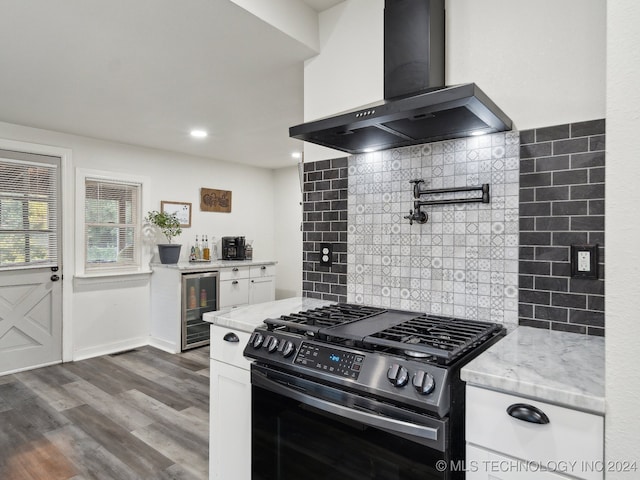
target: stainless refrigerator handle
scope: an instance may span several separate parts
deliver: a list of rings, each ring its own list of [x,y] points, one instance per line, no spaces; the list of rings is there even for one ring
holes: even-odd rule
[[[324,400],[301,392],[285,386],[275,381],[262,377],[252,379],[253,384],[305,404],[335,415],[349,419],[359,421],[367,425],[379,428],[396,433],[400,433],[434,441],[438,440],[438,429],[415,424],[347,407]]]

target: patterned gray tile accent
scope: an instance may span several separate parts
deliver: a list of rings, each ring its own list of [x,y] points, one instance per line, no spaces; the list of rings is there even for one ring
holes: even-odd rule
[[[518,312],[519,152],[519,136],[517,131],[427,144],[349,157],[347,269],[347,300],[351,302],[503,323],[517,323]],[[425,207],[429,217],[428,223],[411,225],[403,218],[413,206],[412,186],[408,180],[425,179],[425,189],[490,184],[491,204],[473,203]]]
[[[604,335],[604,208],[605,120],[590,121],[542,128],[520,132],[521,145],[520,192],[520,273],[519,324],[529,326],[594,335]],[[570,278],[570,244],[599,243],[600,277],[596,281]]]

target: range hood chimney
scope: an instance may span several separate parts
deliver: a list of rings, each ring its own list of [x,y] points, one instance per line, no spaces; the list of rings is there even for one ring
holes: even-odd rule
[[[384,101],[351,111],[291,127],[289,131],[291,137],[354,154],[482,134],[510,130],[513,122],[473,83],[445,87],[444,82],[444,31],[445,19],[444,0],[385,0],[384,21]]]

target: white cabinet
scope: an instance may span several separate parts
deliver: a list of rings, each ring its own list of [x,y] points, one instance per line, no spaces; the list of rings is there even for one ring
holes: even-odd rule
[[[237,267],[224,268],[220,269],[220,308],[229,308],[275,300],[275,264]]]
[[[536,465],[501,455],[482,448],[467,444],[466,451],[466,480],[571,480],[571,478],[564,475],[549,471],[540,471]]]
[[[572,409],[471,386],[466,386],[466,397],[467,480],[539,480],[566,478],[560,474],[591,480],[602,480],[603,476],[599,471],[604,453],[604,418],[598,415],[577,411]],[[519,411],[524,415],[543,413],[549,419],[548,423],[534,423],[510,416],[508,409]],[[491,461],[506,461],[504,469],[498,464]],[[536,470],[536,463],[546,468]]]
[[[211,325],[210,409],[210,453],[209,478],[218,480],[250,480],[251,476],[251,389],[249,363],[241,354],[248,341],[250,334],[215,325]]]

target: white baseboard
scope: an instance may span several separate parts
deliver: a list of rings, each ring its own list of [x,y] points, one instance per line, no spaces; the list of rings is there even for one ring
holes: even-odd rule
[[[145,336],[102,345],[80,349],[75,351],[73,357],[74,361],[82,360],[94,357],[111,354],[144,346],[149,345],[149,337]]]
[[[172,354],[176,353],[180,353],[181,351],[180,345],[177,345],[176,343],[154,337],[149,337],[148,344],[151,346]]]

